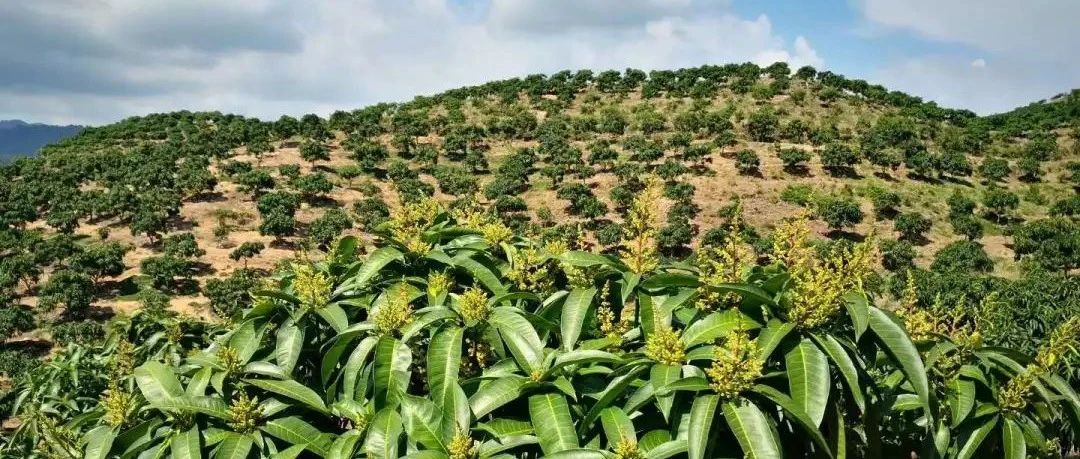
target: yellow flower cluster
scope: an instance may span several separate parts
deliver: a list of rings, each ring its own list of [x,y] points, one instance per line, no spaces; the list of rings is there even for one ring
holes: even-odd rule
[[[234,399],[232,404],[228,407],[229,418],[228,425],[236,432],[244,434],[254,432],[262,418],[261,410],[257,398],[250,397],[243,391],[239,391],[239,395]]]
[[[1080,316],[1075,316],[1058,327],[1052,332],[1049,338],[1043,346],[1041,346],[1036,355],[1035,364],[1040,367],[1049,370],[1053,369],[1056,365],[1064,359],[1070,351],[1074,351],[1078,345],[1080,340]]]
[[[791,293],[791,306],[788,312],[789,319],[801,329],[813,329],[828,323],[839,313],[842,307],[841,295],[852,290],[861,290],[865,278],[872,272],[873,250],[872,237],[858,244],[850,250],[845,250],[821,260],[812,257],[812,249],[804,235],[808,233],[807,224],[805,219],[795,219],[778,229],[777,233],[791,243],[783,243],[773,255],[787,266],[793,282]]]
[[[455,211],[452,214],[460,226],[475,231],[480,232],[484,239],[490,244],[497,247],[501,243],[510,241],[513,236],[513,230],[503,223],[489,214],[484,212],[478,204],[479,197],[475,197],[470,203]]]
[[[120,379],[111,379],[105,392],[105,396],[101,403],[104,407],[105,412],[102,420],[111,427],[121,427],[127,423],[133,408],[132,402],[134,398],[132,394],[121,387],[119,383]]]
[[[764,361],[760,356],[756,341],[750,338],[746,331],[738,330],[727,335],[723,344],[715,348],[712,365],[705,372],[709,376],[711,388],[724,399],[733,398],[752,387],[757,378],[761,376],[764,365]]]
[[[637,442],[629,438],[623,437],[615,444],[614,451],[614,459],[643,459],[646,457],[638,448]]]
[[[533,248],[525,248],[517,253],[513,259],[511,268],[507,276],[516,286],[519,290],[532,292],[542,296],[546,296],[554,291],[554,284],[551,268],[551,258],[545,250]]]
[[[116,381],[122,380],[132,374],[135,361],[135,347],[131,342],[126,339],[122,339],[118,342],[114,357],[111,363],[111,380]]]
[[[468,337],[465,338],[466,350],[466,358],[462,363],[462,375],[471,376],[478,374],[487,367],[493,356],[492,348],[485,342]]]
[[[807,217],[805,213],[793,219],[787,220],[777,227],[772,236],[773,241],[771,257],[773,262],[784,265],[790,270],[812,263],[813,249],[809,242],[810,230]]]
[[[607,338],[618,340],[621,344],[621,337],[633,327],[629,318],[633,315],[623,311],[620,318],[616,321],[616,314],[610,300],[610,282],[605,282],[602,287],[600,293],[600,303],[597,310],[597,319],[601,333]]]
[[[385,293],[387,299],[378,307],[372,312],[372,321],[375,325],[378,331],[383,334],[393,334],[400,331],[401,328],[413,321],[413,310],[411,304],[411,297],[409,289],[405,284],[399,284]]]
[[[325,306],[329,300],[330,294],[334,283],[326,273],[318,272],[309,264],[305,263],[303,264],[297,264],[294,268],[294,273],[293,288],[297,296],[305,305],[316,309]]]
[[[448,446],[449,459],[473,459],[478,457],[478,448],[475,441],[469,437],[468,433],[459,428]]]
[[[695,305],[700,311],[715,311],[721,304],[733,306],[740,300],[740,295],[730,292],[721,293],[710,290],[708,286],[726,283],[737,283],[743,281],[743,274],[747,268],[753,264],[755,260],[754,252],[744,241],[740,233],[740,227],[737,218],[730,227],[729,235],[723,246],[718,248],[700,248],[697,263],[700,273],[699,278],[704,285],[698,288],[697,297]]]
[[[663,327],[650,334],[646,342],[644,354],[649,358],[659,363],[669,365],[682,365],[686,360],[685,349],[676,332],[670,328]]]
[[[431,244],[423,239],[424,231],[431,225],[442,211],[442,207],[434,198],[426,197],[417,201],[406,203],[392,213],[389,225],[389,229],[392,237],[404,245],[409,252],[415,254],[422,254],[430,250]]]
[[[241,373],[243,364],[237,351],[233,348],[229,346],[223,346],[215,353],[219,363],[227,374],[232,375],[236,375]]]
[[[938,328],[938,324],[936,319],[930,311],[918,307],[918,301],[917,290],[914,281],[914,276],[908,270],[906,282],[901,305],[897,312],[903,321],[910,337],[916,342],[924,342],[932,340]]]
[[[642,274],[656,269],[659,265],[656,237],[661,223],[658,214],[658,204],[662,196],[662,183],[658,177],[649,177],[646,181],[646,188],[632,202],[625,224],[625,234],[622,243],[624,248],[622,257],[633,273]]]
[[[488,295],[480,288],[475,286],[467,289],[458,297],[458,310],[467,322],[480,322],[487,318],[491,308],[488,303]]]
[[[427,277],[427,292],[430,297],[438,297],[448,292],[452,284],[452,281],[449,275],[446,271],[431,271]]]
[[[1080,316],[1074,316],[1054,330],[1049,339],[1037,350],[1035,361],[1022,372],[1008,382],[1005,388],[1000,391],[998,397],[999,407],[1003,410],[1011,412],[1021,412],[1027,405],[1027,399],[1033,389],[1037,378],[1052,371],[1070,351],[1074,350],[1080,340]]]

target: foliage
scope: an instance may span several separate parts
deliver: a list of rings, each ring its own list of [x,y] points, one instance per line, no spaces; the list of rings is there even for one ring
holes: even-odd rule
[[[909,242],[902,240],[882,240],[880,249],[882,257],[882,264],[884,268],[893,271],[900,271],[909,269],[915,266],[913,261],[916,257],[917,253],[914,248]]]
[[[245,260],[244,261],[246,267],[247,260],[256,256],[264,250],[265,246],[262,242],[256,241],[246,241],[229,253],[229,258],[235,261]]]
[[[204,295],[209,299],[212,312],[218,317],[227,318],[235,317],[246,308],[252,305],[252,301],[248,292],[258,285],[259,277],[254,270],[246,269],[237,269],[225,277],[208,280],[203,290]]]
[[[783,164],[785,169],[790,172],[794,172],[805,171],[807,168],[807,163],[812,157],[811,153],[805,150],[797,148],[782,148],[777,151],[777,156]]]
[[[922,239],[925,232],[929,230],[931,226],[931,221],[917,212],[905,212],[898,215],[894,222],[894,227],[899,234],[901,239],[907,241],[918,241]]]
[[[736,169],[742,174],[753,174],[759,172],[760,160],[757,154],[753,150],[747,149],[742,149],[736,155]]]
[[[308,236],[314,242],[321,247],[326,247],[335,240],[346,230],[352,228],[352,220],[345,211],[338,208],[331,208],[311,223]]]
[[[981,244],[971,241],[957,241],[945,246],[936,253],[931,268],[935,272],[958,272],[962,273],[987,272],[993,269],[993,261],[987,254]]]
[[[1080,224],[1073,220],[1061,217],[1056,217],[1032,221],[1018,227],[1013,234],[1014,248],[1017,257],[1029,258],[1045,269],[1066,271],[1080,267]]]
[[[999,222],[1009,218],[1012,211],[1018,207],[1019,203],[1019,197],[1014,193],[1002,188],[992,187],[987,190],[983,196],[983,204],[987,216],[994,219]]]
[[[820,153],[822,164],[824,168],[832,174],[837,175],[852,175],[854,172],[854,168],[860,161],[858,154],[852,149],[841,143],[837,142],[833,142],[826,145]]]
[[[861,222],[863,218],[863,214],[858,203],[855,199],[835,196],[830,196],[817,200],[815,212],[817,217],[825,221],[832,230],[841,230]]]

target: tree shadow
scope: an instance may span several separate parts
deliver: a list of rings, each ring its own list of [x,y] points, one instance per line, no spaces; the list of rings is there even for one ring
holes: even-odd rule
[[[908,178],[915,181],[931,184],[938,185],[942,185],[942,180],[934,177],[916,173],[910,171],[907,175]]]
[[[784,172],[791,175],[799,177],[806,177],[810,176],[810,170],[808,166],[804,165],[793,165],[789,166],[785,165],[783,168]]]
[[[222,202],[227,201],[223,193],[216,191],[210,192],[204,192],[198,193],[190,197],[187,201],[193,203],[211,203]]]
[[[324,207],[340,207],[340,203],[335,199],[327,195],[309,196],[305,201],[313,207],[323,208]]]
[[[835,229],[837,230],[832,230],[827,233],[826,236],[831,239],[841,239],[849,241],[856,243],[860,243],[866,240],[866,236],[858,233],[841,229]]]
[[[955,184],[967,187],[972,187],[973,185],[970,181],[964,178],[958,177],[946,176],[942,176],[941,181],[953,184]]]
[[[825,169],[828,174],[833,177],[840,178],[855,179],[859,179],[863,177],[852,167],[841,167],[839,168],[829,168]]]
[[[876,171],[873,173],[874,177],[890,182],[898,182],[897,178],[893,175],[889,173],[882,171]]]
[[[739,171],[739,175],[742,176],[752,177],[759,178],[764,178],[764,177],[760,169],[756,168],[751,170]]]

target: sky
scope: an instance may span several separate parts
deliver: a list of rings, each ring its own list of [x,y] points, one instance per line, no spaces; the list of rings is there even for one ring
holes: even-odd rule
[[[1074,57],[1080,45],[1080,1],[1066,0],[595,0],[50,0],[25,2],[0,0],[0,118],[63,124],[105,124],[133,115],[176,110],[216,110],[274,120],[283,114],[330,113],[498,79],[570,69],[665,69],[750,61],[765,65],[782,59],[794,66],[811,65],[914,94],[948,107],[970,109],[981,114],[1000,112],[1080,87],[1080,60]]]

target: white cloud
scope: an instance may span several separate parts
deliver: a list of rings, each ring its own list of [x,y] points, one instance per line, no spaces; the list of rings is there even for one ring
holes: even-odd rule
[[[286,0],[248,0],[222,7],[217,1],[160,0],[149,7],[134,0],[98,0],[92,7],[64,8],[42,3],[0,5],[0,67],[13,70],[0,77],[0,119],[15,117],[51,122],[108,122],[124,116],[177,109],[218,110],[272,118],[281,114],[326,113],[382,101],[392,101],[500,78],[567,69],[674,68],[751,60],[765,65],[777,60],[821,66],[823,61],[803,36],[790,41],[779,36],[766,16],[750,19],[734,16],[722,1],[692,0],[492,0],[484,15],[465,19],[444,0],[322,0],[315,2],[290,2]]]
[[[1080,30],[1076,26],[1076,18],[1080,17],[1080,2],[1064,0],[1032,0],[1020,3],[1013,0],[856,0],[856,4],[870,25],[908,33],[929,41],[961,46],[949,53],[907,56],[896,60],[877,72],[877,81],[936,101],[947,106],[968,108],[980,113],[1005,111],[1080,85],[1080,61],[1075,60],[1075,53],[1080,44]]]

